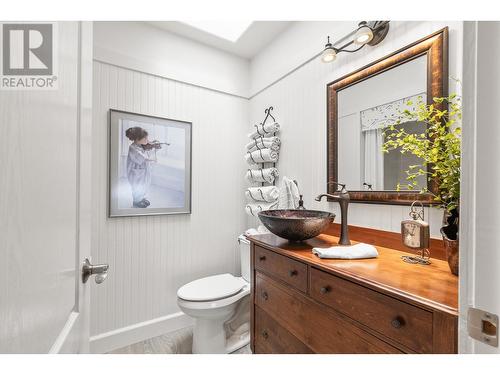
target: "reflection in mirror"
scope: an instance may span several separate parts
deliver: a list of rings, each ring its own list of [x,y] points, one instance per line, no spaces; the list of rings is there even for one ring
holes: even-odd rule
[[[346,184],[346,188],[351,191],[395,191],[400,184],[400,190],[405,190],[406,172],[411,165],[421,164],[420,160],[413,155],[403,154],[398,150],[382,153],[382,147],[385,138],[384,133],[393,125],[404,110],[412,110],[419,101],[426,102],[427,80],[427,61],[426,56],[421,56],[361,81],[338,92],[338,180]],[[407,122],[400,125],[410,134],[423,134],[423,123],[413,122]],[[428,185],[425,176],[422,176],[418,186],[424,187]]]

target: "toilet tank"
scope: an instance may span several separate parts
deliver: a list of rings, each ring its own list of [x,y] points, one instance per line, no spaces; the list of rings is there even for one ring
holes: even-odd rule
[[[248,282],[250,282],[250,243],[244,235],[240,235],[238,238],[239,248],[240,254],[241,276]]]

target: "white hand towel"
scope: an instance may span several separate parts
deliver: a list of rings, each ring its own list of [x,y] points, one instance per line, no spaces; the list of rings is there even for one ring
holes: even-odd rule
[[[251,169],[247,170],[245,178],[249,183],[264,182],[273,183],[275,179],[279,176],[279,171],[275,168],[266,168],[264,169]]]
[[[246,190],[245,193],[246,196],[249,201],[255,201],[274,202],[278,199],[279,195],[279,189],[275,186],[266,186],[262,187],[251,187]]]
[[[270,231],[262,225],[259,225],[257,229],[253,228],[251,228],[245,231],[245,235],[254,235],[270,233]]]
[[[255,203],[247,204],[245,208],[246,213],[251,216],[258,216],[258,212],[264,211],[267,210],[276,209],[277,205],[277,200],[276,202],[270,203]]]
[[[279,151],[280,149],[281,142],[279,137],[268,137],[270,138],[258,137],[260,138],[256,138],[250,142],[245,146],[247,150],[247,151],[252,152],[257,150],[262,149],[268,148],[274,151]]]
[[[258,150],[251,152],[247,152],[245,155],[245,160],[246,160],[248,164],[252,165],[253,164],[269,162],[272,163],[276,163],[278,160],[278,156],[279,154],[277,152],[267,148],[266,149]]]
[[[295,209],[298,207],[299,197],[299,191],[297,186],[294,181],[285,176],[284,176],[281,183],[279,195],[279,203],[278,205],[279,209]]]
[[[280,130],[280,126],[277,122],[271,123],[273,122],[269,122],[262,125],[263,124],[255,125],[254,126],[255,131],[252,131],[254,132],[248,134],[248,137],[252,139],[262,137],[270,136],[274,133],[279,131]]]
[[[363,243],[361,243],[351,246],[336,246],[328,248],[313,248],[312,253],[316,255],[320,258],[343,259],[357,259],[374,258],[378,257],[378,252],[376,248],[372,245]]]

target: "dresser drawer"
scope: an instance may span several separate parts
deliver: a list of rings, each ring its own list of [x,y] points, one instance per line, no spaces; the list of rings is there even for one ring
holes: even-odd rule
[[[433,341],[432,336],[433,317],[432,313],[414,306],[387,296],[317,269],[311,268],[310,285],[310,296],[323,304],[327,305],[378,332],[417,352],[426,353],[432,353],[433,349],[432,345]]]
[[[308,276],[307,265],[258,246],[255,246],[254,254],[255,254],[254,264],[256,269],[264,271],[276,277],[290,285],[305,293],[307,290],[307,282]]]
[[[313,352],[303,343],[275,321],[265,312],[258,307],[255,307],[255,354],[309,354]]]
[[[257,271],[255,281],[255,301],[256,307],[261,309],[286,330],[316,353],[342,353],[346,354],[353,353],[401,353],[400,351],[372,335],[353,325],[338,313],[315,302],[311,299],[262,274]],[[256,340],[259,332],[254,332]]]

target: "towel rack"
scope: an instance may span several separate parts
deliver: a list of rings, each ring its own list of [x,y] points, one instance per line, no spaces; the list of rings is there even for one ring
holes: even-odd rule
[[[272,113],[274,106],[270,106],[264,110],[265,116],[262,122],[258,125],[254,124],[255,131],[259,136],[253,139],[255,147],[259,152],[261,160],[264,160],[263,154],[262,150],[266,148],[264,144],[264,137],[273,136],[275,138],[277,131],[269,132],[265,131],[265,125],[270,119],[276,123],[276,119]],[[272,183],[264,178],[263,170],[266,168],[266,164],[272,164],[272,168],[276,168],[276,162],[256,162],[251,152],[247,151],[252,162],[257,165],[260,165],[260,169],[247,169],[252,180],[254,173],[259,174],[262,181],[261,186],[266,186],[266,184],[272,184],[272,186],[276,186],[276,179],[275,175]],[[262,190],[258,189],[258,194],[263,202],[272,203],[272,201],[265,200]],[[256,216],[259,211],[255,212],[250,204],[247,211],[251,216]],[[256,202],[258,202],[252,194],[250,192],[250,197]],[[276,206],[278,202],[276,199],[275,203],[270,206],[272,208]],[[264,208],[258,204],[257,205],[258,210],[262,210]]]

